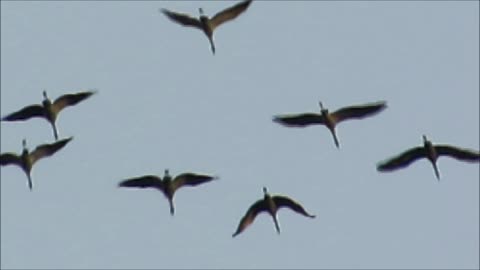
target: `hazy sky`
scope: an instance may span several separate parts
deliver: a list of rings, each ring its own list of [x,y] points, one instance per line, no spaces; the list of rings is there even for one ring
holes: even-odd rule
[[[235,3],[222,1],[183,1],[167,2],[145,1],[22,1],[1,1],[1,116],[42,100],[42,89],[46,89],[51,98],[87,89],[98,89],[98,94],[78,105],[62,112],[57,123],[61,137],[75,136],[73,141],[53,157],[39,161],[33,169],[34,191],[28,191],[25,173],[13,166],[1,168],[1,268],[413,268],[479,268],[479,165],[439,158],[440,182],[436,180],[430,163],[424,159],[393,173],[377,173],[375,163],[422,143],[422,133],[434,141],[479,150],[479,2],[475,1],[302,1],[254,1],[245,14],[219,28],[215,34],[217,54],[213,56],[203,32],[171,23],[158,9],[165,8],[196,15],[200,6],[210,15]],[[349,105],[386,100],[389,108],[372,118],[341,123],[337,130],[341,148],[337,150],[327,128],[320,126],[298,129],[284,127],[272,122],[273,114],[317,112],[320,99],[331,111]],[[162,174],[167,167],[173,176],[186,171],[219,175],[220,180],[196,187],[180,189],[175,197],[176,215],[171,218],[165,198],[157,190],[121,189],[116,186],[121,179],[148,174]],[[278,212],[282,233],[277,235],[271,218],[263,213],[237,238],[231,236],[248,207],[262,196],[263,185],[273,194],[288,195],[318,217],[312,220],[283,209]],[[21,140],[26,137],[30,149],[54,139],[48,122],[36,119],[17,123],[1,123],[1,152],[21,152]]]

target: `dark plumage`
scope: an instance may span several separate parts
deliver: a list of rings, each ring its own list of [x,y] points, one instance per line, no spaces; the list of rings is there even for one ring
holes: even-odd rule
[[[149,188],[155,188],[161,191],[169,201],[170,208],[170,212],[173,217],[174,214],[174,209],[173,198],[175,193],[180,187],[187,186],[196,186],[219,178],[214,176],[203,175],[192,173],[185,173],[178,175],[174,178],[171,177],[168,170],[165,170],[165,173],[163,179],[157,176],[153,175],[147,175],[135,178],[131,178],[124,180],[119,183],[119,187]]]
[[[320,114],[316,113],[293,114],[287,115],[280,115],[274,116],[273,121],[288,127],[304,127],[312,125],[324,125],[331,131],[336,146],[338,149],[340,145],[335,132],[335,128],[337,124],[343,121],[351,119],[361,119],[365,117],[371,116],[383,110],[387,107],[385,101],[379,101],[381,102],[370,103],[368,104],[351,106],[342,108],[330,114],[327,109],[324,108],[322,102],[319,103],[321,109]]]
[[[37,147],[31,152],[29,152],[26,146],[26,142],[25,138],[22,142],[23,146],[23,150],[21,156],[14,153],[4,153],[0,155],[0,166],[15,165],[21,167],[26,174],[28,179],[28,185],[31,191],[33,187],[31,176],[31,171],[33,166],[37,161],[41,159],[52,155],[61,149],[69,142],[74,138],[72,137],[60,140],[54,143],[50,144],[44,144]]]
[[[40,104],[36,104],[28,106],[16,112],[10,114],[6,116],[1,119],[3,121],[22,121],[27,120],[31,118],[38,117],[46,119],[51,125],[53,129],[55,140],[58,140],[58,131],[55,123],[59,113],[65,108],[69,106],[73,106],[86,99],[92,95],[97,92],[91,91],[81,92],[74,94],[69,94],[63,95],[58,98],[52,103],[48,97],[46,91],[43,91],[44,101]]]
[[[404,168],[408,166],[415,161],[422,158],[427,158],[432,163],[436,177],[439,181],[440,177],[436,162],[439,156],[443,155],[451,157],[461,161],[472,162],[480,162],[480,153],[473,150],[465,149],[460,148],[448,145],[433,145],[424,134],[423,137],[424,146],[412,148],[394,157],[382,162],[377,165],[377,170],[381,172],[386,172]]]
[[[280,229],[277,218],[277,211],[282,207],[286,207],[306,217],[315,218],[315,216],[308,213],[306,211],[300,204],[289,198],[285,196],[270,196],[267,191],[266,187],[263,186],[264,198],[257,201],[249,208],[244,216],[241,220],[236,231],[231,237],[235,237],[247,228],[253,222],[255,218],[260,212],[264,211],[268,213],[272,216],[275,226],[277,233],[280,234]]]
[[[203,14],[203,9],[199,8],[200,15],[198,19],[186,14],[170,11],[166,9],[159,9],[164,14],[171,20],[176,23],[180,24],[184,26],[194,27],[201,30],[205,33],[209,40],[211,47],[212,53],[215,54],[215,47],[213,39],[213,33],[216,28],[225,22],[232,20],[242,13],[248,8],[252,1],[253,0],[248,0],[239,3],[216,14],[211,18]]]

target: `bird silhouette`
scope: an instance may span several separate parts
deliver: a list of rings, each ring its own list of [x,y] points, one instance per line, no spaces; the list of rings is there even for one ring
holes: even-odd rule
[[[473,150],[465,149],[447,145],[433,145],[424,134],[423,137],[423,146],[412,148],[394,157],[382,162],[377,165],[377,170],[381,172],[387,172],[407,167],[409,165],[415,161],[422,158],[427,158],[431,163],[433,167],[436,178],[440,181],[440,174],[436,163],[438,158],[443,155],[451,157],[461,161],[472,162],[480,162],[480,153]]]
[[[194,27],[203,31],[208,38],[211,46],[211,50],[214,55],[215,53],[215,47],[213,39],[213,34],[215,29],[222,24],[228,21],[232,20],[242,13],[248,8],[252,1],[253,0],[248,0],[236,4],[224,10],[217,13],[211,18],[205,15],[202,8],[199,8],[200,15],[198,19],[186,14],[170,11],[166,9],[159,9],[164,14],[171,20],[176,23],[180,24],[184,26]]]
[[[288,127],[306,127],[312,125],[325,125],[330,131],[333,137],[336,147],[339,148],[340,146],[335,130],[337,124],[343,121],[353,119],[361,119],[378,113],[387,107],[385,101],[378,102],[361,105],[356,105],[342,108],[332,113],[329,113],[328,109],[324,108],[322,102],[319,102],[321,114],[315,113],[292,114],[286,115],[278,115],[273,117],[273,121]]]
[[[192,173],[186,173],[180,174],[173,178],[169,173],[169,169],[165,170],[163,178],[161,178],[155,175],[147,175],[135,178],[131,178],[124,180],[119,183],[119,187],[149,188],[155,188],[161,191],[169,201],[170,212],[173,217],[175,211],[174,208],[173,198],[175,193],[180,187],[187,186],[196,186],[219,178],[215,176],[204,175]]]
[[[315,218],[315,215],[308,214],[306,211],[301,205],[288,197],[284,196],[271,196],[268,192],[266,187],[263,186],[264,198],[257,201],[249,208],[244,216],[241,220],[238,226],[236,232],[232,236],[233,238],[245,230],[254,220],[257,215],[263,211],[268,213],[272,216],[275,226],[277,233],[280,234],[280,227],[277,218],[277,212],[280,208],[285,207],[289,208],[294,211],[304,216],[311,218]]]
[[[46,119],[51,125],[53,129],[55,140],[58,140],[59,137],[58,132],[56,125],[56,120],[60,112],[66,107],[75,105],[84,100],[92,95],[97,92],[91,91],[81,92],[74,94],[69,94],[63,95],[58,98],[52,103],[48,97],[46,92],[44,89],[43,93],[44,99],[42,104],[36,104],[25,107],[22,109],[6,116],[1,119],[3,121],[22,121],[27,120],[31,118],[38,117]]]
[[[37,161],[41,159],[52,155],[61,149],[69,142],[74,138],[72,137],[64,139],[55,142],[51,144],[44,144],[37,147],[30,153],[28,149],[26,143],[26,139],[22,140],[23,150],[20,156],[14,153],[2,153],[0,156],[0,166],[15,165],[21,167],[26,174],[28,179],[28,186],[31,191],[33,187],[31,176],[31,171],[33,166]]]

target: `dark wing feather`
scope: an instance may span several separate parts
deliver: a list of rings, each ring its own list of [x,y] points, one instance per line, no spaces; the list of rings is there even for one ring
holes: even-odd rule
[[[210,24],[212,28],[212,30],[214,29],[223,23],[232,20],[242,13],[248,8],[252,1],[253,0],[248,0],[239,3],[231,7],[219,12],[213,16],[210,20]]]
[[[448,145],[436,145],[435,148],[438,154],[441,155],[446,155],[454,158],[459,160],[471,162],[476,162],[480,161],[480,153],[472,150],[460,148]]]
[[[184,173],[175,177],[172,184],[173,185],[173,189],[176,190],[181,187],[184,186],[194,186],[202,184],[213,180],[217,178],[217,177],[207,175],[203,175],[191,173]]]
[[[231,236],[234,237],[239,234],[252,223],[257,215],[262,211],[267,211],[267,205],[265,201],[266,200],[261,199],[256,202],[248,209],[246,213],[241,220],[238,226],[236,232]]]
[[[17,155],[13,153],[4,153],[0,155],[0,165],[2,166],[11,165],[11,164],[20,166],[20,167],[22,166],[22,162],[20,157]]]
[[[282,115],[274,116],[273,121],[283,125],[285,126],[294,127],[304,127],[309,125],[318,124],[324,124],[324,121],[322,115],[311,113],[304,113],[306,114],[290,115]]]
[[[56,99],[53,104],[53,107],[56,113],[60,112],[62,110],[66,107],[75,105],[82,101],[86,99],[95,93],[94,91],[85,91],[87,92],[82,92],[73,94],[69,94],[63,95]]]
[[[157,188],[163,191],[163,185],[161,180],[158,176],[152,175],[147,175],[143,176],[134,178],[130,178],[122,181],[117,185],[120,187],[127,187],[146,188]]]
[[[44,117],[44,110],[43,106],[36,104],[35,105],[31,105],[24,108],[16,112],[10,114],[2,118],[2,121],[21,121],[26,120],[33,117]]]
[[[275,196],[271,199],[273,199],[275,203],[279,208],[282,207],[286,207],[302,215],[307,217],[314,218],[315,216],[316,215],[311,215],[308,213],[306,211],[300,204],[287,197],[283,196]]]
[[[31,158],[32,165],[37,161],[42,158],[50,156],[61,149],[69,142],[74,138],[72,137],[69,138],[60,140],[54,143],[50,144],[44,144],[37,147],[29,154]]]
[[[385,101],[379,101],[381,102],[372,103],[361,105],[351,106],[342,108],[330,114],[336,123],[346,120],[353,119],[360,119],[378,113],[386,108],[387,106]]]
[[[406,167],[416,160],[427,156],[424,147],[415,147],[404,152],[397,156],[396,156],[377,165],[377,170],[380,171],[390,171]]]
[[[160,9],[160,13],[161,12],[166,15],[169,19],[184,26],[196,27],[197,28],[202,29],[202,25],[200,21],[198,19],[194,18],[187,14],[179,13],[167,10],[168,9]]]

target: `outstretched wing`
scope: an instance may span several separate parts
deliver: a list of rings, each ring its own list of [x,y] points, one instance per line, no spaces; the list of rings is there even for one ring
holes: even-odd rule
[[[294,127],[304,127],[315,124],[324,124],[324,121],[322,115],[313,113],[304,113],[306,114],[286,115],[282,115],[274,116],[273,121],[283,125],[285,126]]]
[[[37,117],[44,117],[44,110],[42,106],[37,104],[33,105],[31,105],[24,108],[16,112],[10,114],[2,118],[2,121],[21,121],[26,120],[30,118]]]
[[[361,105],[351,106],[342,108],[336,111],[331,114],[336,123],[346,120],[353,119],[360,119],[378,113],[386,108],[387,106],[385,101],[381,101],[379,102],[372,103]]]
[[[302,215],[307,217],[314,218],[315,216],[308,213],[306,211],[300,204],[287,197],[283,196],[275,196],[271,199],[273,199],[275,203],[279,208],[282,207],[286,207]]]
[[[95,93],[97,93],[94,91],[84,91],[86,92],[81,92],[73,94],[69,94],[63,95],[56,99],[53,104],[53,107],[56,113],[60,112],[62,110],[66,107],[75,105],[82,101],[86,99]]]
[[[253,0],[248,0],[241,2],[231,7],[219,12],[213,16],[210,20],[210,25],[211,23],[212,31],[214,29],[223,23],[232,20],[242,13],[248,8],[252,1]]]
[[[4,153],[0,155],[0,164],[1,166],[12,165],[17,165],[21,167],[22,167],[22,163],[21,158],[17,155],[13,153]]]
[[[410,149],[400,154],[377,165],[377,170],[380,171],[390,171],[406,167],[416,160],[427,156],[424,147],[416,147],[411,149]]]
[[[179,13],[167,10],[162,8],[159,11],[166,15],[172,21],[182,25],[185,26],[195,27],[199,29],[202,29],[202,25],[200,21],[198,19],[194,18],[187,14]]]
[[[161,180],[158,176],[152,175],[147,175],[143,176],[126,179],[122,181],[117,185],[120,187],[126,187],[145,188],[155,188],[159,189],[163,191],[163,185]]]
[[[176,190],[181,187],[184,186],[194,186],[209,182],[215,179],[217,179],[217,177],[213,176],[197,174],[193,173],[184,173],[175,177],[172,184],[174,190]]]
[[[448,145],[436,145],[435,148],[438,154],[441,155],[446,155],[462,161],[472,162],[476,162],[480,161],[480,153],[472,150],[466,149],[461,148]]]
[[[30,154],[32,165],[37,161],[42,158],[50,156],[61,149],[69,142],[74,138],[72,137],[69,138],[60,140],[54,143],[50,144],[44,144],[37,147]]]
[[[262,211],[267,211],[267,206],[266,202],[262,199],[256,202],[248,209],[246,213],[241,220],[238,226],[236,232],[231,236],[234,237],[239,234],[251,224],[254,220],[257,215]]]

